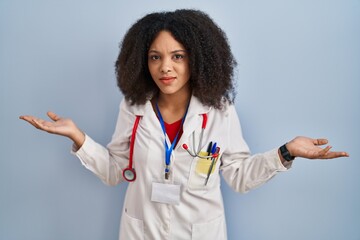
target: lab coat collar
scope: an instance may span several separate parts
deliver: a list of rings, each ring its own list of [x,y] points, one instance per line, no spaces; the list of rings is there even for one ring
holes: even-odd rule
[[[198,98],[193,95],[190,100],[188,111],[183,127],[183,133],[178,142],[183,142],[188,139],[191,133],[197,129],[201,129],[201,125],[203,120],[201,114],[208,113],[211,109],[211,107],[203,105]],[[157,135],[160,137],[164,135],[163,134],[158,120],[152,106],[152,105],[149,99],[145,104],[141,105],[133,105],[131,111],[135,115],[140,116],[144,116],[144,115],[148,116],[143,123],[150,129],[156,129],[159,131],[153,131],[152,134]],[[166,138],[168,145],[171,145],[170,140]],[[176,148],[179,148],[181,144],[177,144]]]
[[[197,115],[207,113],[211,110],[211,107],[206,105],[202,104],[198,98],[194,96],[192,96],[190,102],[188,112],[188,116]]]
[[[152,106],[150,100],[149,100],[144,104],[138,105],[136,104],[132,106],[132,112],[135,114],[133,115],[140,116],[144,116],[146,112],[153,111],[152,108]]]
[[[191,134],[191,133],[197,129],[201,129],[201,126],[203,119],[200,114],[207,114],[211,109],[211,107],[203,105],[198,98],[194,96],[192,96],[189,106],[187,116],[184,123],[183,130],[183,134],[180,140],[182,142],[187,140]]]
[[[211,109],[211,107],[203,105],[198,98],[192,95],[190,102],[188,111],[187,116],[188,117],[195,115],[199,115],[201,114],[208,113]],[[151,103],[149,99],[144,105],[134,105],[133,108],[133,113],[138,116],[144,116],[145,113],[151,111],[149,112],[153,112],[152,104]]]

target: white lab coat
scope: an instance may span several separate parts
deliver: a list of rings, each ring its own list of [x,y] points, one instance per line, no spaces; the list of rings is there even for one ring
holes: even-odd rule
[[[223,201],[220,186],[220,172],[228,184],[237,192],[246,192],[266,182],[278,172],[287,170],[291,165],[284,167],[278,156],[277,149],[261,154],[250,156],[249,149],[243,138],[238,117],[234,105],[228,105],[224,110],[220,110],[205,106],[193,95],[190,102],[188,113],[183,126],[183,133],[171,155],[171,172],[169,180],[164,179],[164,136],[158,119],[149,100],[146,104],[131,106],[127,101],[123,100],[120,105],[120,112],[113,138],[106,148],[98,144],[87,135],[82,147],[77,150],[73,149],[73,153],[79,158],[84,166],[94,173],[106,184],[115,185],[123,181],[122,170],[128,166],[129,150],[129,143],[136,115],[142,116],[136,135],[133,158],[137,176],[136,181],[129,183],[125,198],[120,227],[120,240],[162,240],[169,239],[178,240],[182,239],[191,240],[227,240]],[[201,165],[211,161],[192,157],[181,147],[184,142],[192,148],[192,134],[195,130],[195,145],[197,149],[202,121],[201,113],[207,113],[208,119],[202,143],[205,151],[210,141],[216,142],[220,149],[220,156],[206,186],[205,182],[206,174],[199,172]],[[152,187],[152,182],[180,185],[180,203],[175,205],[151,201]],[[169,140],[166,136],[169,146]]]

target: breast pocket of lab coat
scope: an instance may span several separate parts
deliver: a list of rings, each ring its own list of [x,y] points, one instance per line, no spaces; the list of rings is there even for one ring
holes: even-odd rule
[[[213,158],[208,158],[194,157],[192,161],[190,171],[188,183],[188,188],[194,190],[203,190],[210,189],[219,184],[219,164],[220,166],[219,156]],[[197,155],[204,156],[208,156],[207,152],[202,151]]]

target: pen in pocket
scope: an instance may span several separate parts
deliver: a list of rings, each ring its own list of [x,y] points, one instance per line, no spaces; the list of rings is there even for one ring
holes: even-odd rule
[[[217,161],[219,152],[220,152],[220,147],[216,147],[216,143],[215,142],[213,146],[212,153],[213,157],[211,158],[211,162],[207,175],[205,182],[205,186],[206,186],[212,171],[214,166],[214,163]]]
[[[212,141],[210,141],[207,149],[207,155],[210,156],[212,148]]]

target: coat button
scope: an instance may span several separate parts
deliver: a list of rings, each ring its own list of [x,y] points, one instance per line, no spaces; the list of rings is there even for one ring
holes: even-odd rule
[[[170,229],[170,228],[169,224],[163,224],[163,227],[164,231],[168,233]]]

